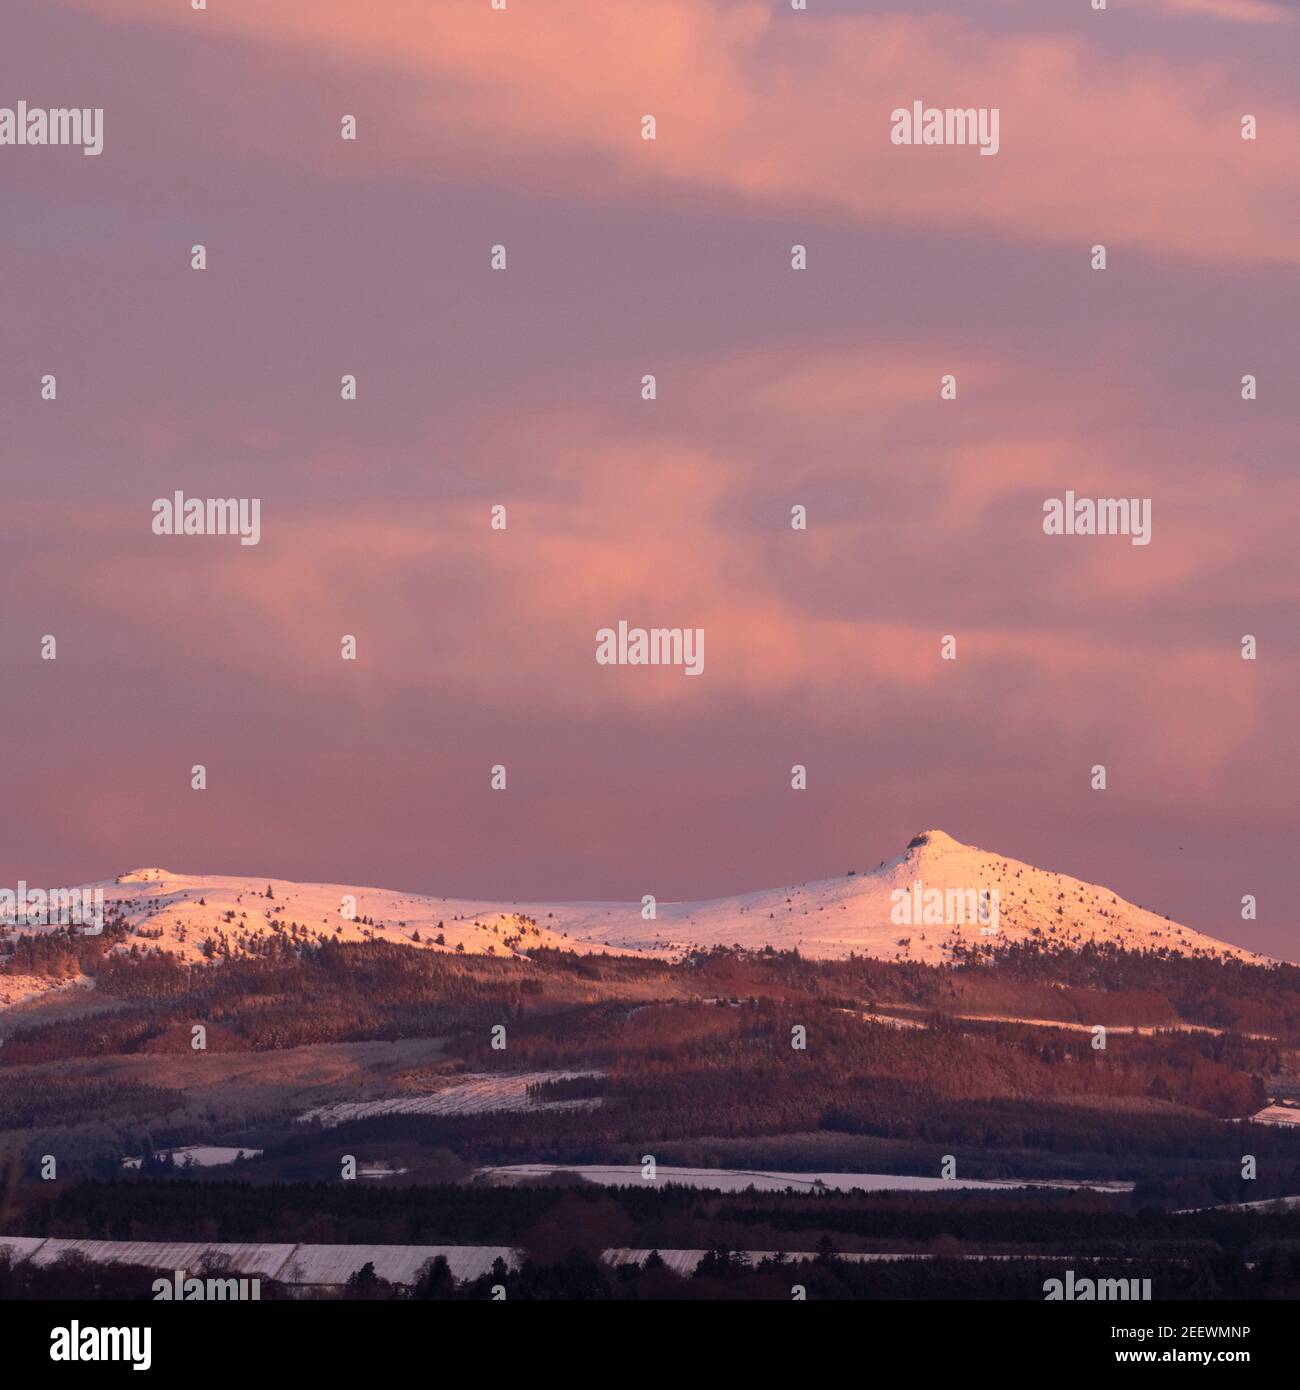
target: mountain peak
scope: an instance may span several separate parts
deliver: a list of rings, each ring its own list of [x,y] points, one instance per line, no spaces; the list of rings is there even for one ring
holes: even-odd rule
[[[908,851],[925,848],[934,851],[939,851],[956,848],[960,849],[969,848],[940,829],[928,829],[920,832],[913,836],[906,847]]]
[[[180,874],[153,866],[122,874],[108,895],[129,928],[144,928],[152,941],[163,931],[163,950],[197,961],[207,938],[255,951],[257,938],[296,922],[300,939],[344,941],[388,940],[428,951],[525,954],[537,948],[663,954],[737,944],[797,951],[810,959],[859,955],[924,964],[952,962],[961,948],[985,952],[1021,942],[1062,949],[1107,942],[1129,949],[1252,959],[1250,951],[1222,942],[1127,901],[1107,888],[968,844],[933,826],[914,835],[902,852],[866,871],[708,900],[658,903],[656,917],[647,924],[639,902],[511,902],[453,898],[366,887],[273,879],[275,903],[260,904],[267,878]],[[339,904],[352,897],[356,915],[343,917]],[[979,916],[981,895],[990,903],[988,921]]]

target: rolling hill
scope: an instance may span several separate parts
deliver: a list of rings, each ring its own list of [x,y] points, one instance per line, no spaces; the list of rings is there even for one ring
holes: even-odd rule
[[[1071,948],[1089,941],[1113,942],[1131,949],[1168,949],[1191,955],[1261,959],[1245,949],[1220,941],[1126,901],[1110,890],[958,842],[938,829],[916,835],[901,853],[868,871],[707,901],[655,904],[652,918],[639,902],[510,903],[437,897],[369,887],[175,873],[156,868],[134,870],[102,885],[106,907],[117,910],[131,929],[127,944],[165,949],[192,961],[251,949],[269,933],[302,942],[388,940],[428,951],[516,956],[540,947],[674,956],[690,949],[723,946],[794,948],[810,958],[843,958],[850,953],[936,965],[971,947],[994,951],[1008,942],[1032,941]],[[50,982],[0,976],[0,1006],[48,989]],[[983,921],[976,907],[980,893],[988,894]]]

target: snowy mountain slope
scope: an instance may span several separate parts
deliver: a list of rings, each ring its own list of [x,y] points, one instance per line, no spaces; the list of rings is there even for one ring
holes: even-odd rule
[[[136,933],[131,939],[143,949],[153,945],[193,960],[256,948],[258,941],[273,933],[296,941],[384,939],[434,951],[516,955],[541,946],[672,955],[688,948],[738,944],[755,949],[768,945],[826,959],[858,954],[931,963],[950,959],[956,945],[995,948],[1006,942],[1033,939],[1072,947],[1090,940],[1113,941],[1138,950],[1166,947],[1188,953],[1254,959],[1250,952],[1185,928],[1101,888],[960,843],[937,829],[915,836],[903,853],[868,872],[696,903],[657,903],[653,920],[644,918],[641,903],[510,903],[442,898],[374,888],[223,876],[189,876],[158,869],[135,870],[103,885],[106,908],[118,907]],[[990,894],[989,922],[983,925],[971,907],[980,891]],[[897,895],[922,911],[920,919],[900,923]],[[941,921],[925,918],[927,902],[942,906]]]
[[[582,921],[565,927],[585,940],[648,949],[666,941],[674,947],[724,945],[796,947],[806,956],[832,958],[855,952],[876,957],[935,963],[951,958],[954,945],[995,947],[1001,943],[1033,939],[1073,947],[1090,940],[1112,941],[1134,949],[1172,948],[1182,952],[1253,959],[1254,953],[1204,935],[1123,900],[1109,890],[962,844],[938,829],[916,835],[902,854],[868,872],[700,903],[659,904],[655,922],[642,922],[637,908],[624,908],[617,919],[597,913]],[[937,923],[926,920],[927,894],[937,889],[946,909],[960,904],[962,921],[946,910]],[[995,918],[997,930],[982,930],[976,902],[981,891],[988,892],[990,926]],[[895,920],[899,907],[914,908],[919,902],[923,913],[902,924]]]

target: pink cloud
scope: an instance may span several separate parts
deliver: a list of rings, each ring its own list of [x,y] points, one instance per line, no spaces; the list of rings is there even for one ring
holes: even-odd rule
[[[384,107],[360,112],[361,142],[344,148],[333,125],[295,148],[321,172],[344,179],[378,174],[472,177],[603,201],[650,196],[694,201],[702,195],[778,210],[811,226],[819,217],[985,234],[1087,249],[1094,242],[1194,260],[1243,258],[1292,264],[1300,260],[1295,191],[1300,174],[1300,111],[1258,94],[1225,59],[1119,56],[1078,35],[1007,34],[948,16],[794,16],[766,5],[687,0],[569,0],[563,5],[492,12],[486,4],[443,9],[431,25],[426,5],[407,0],[367,9],[345,0],[226,2],[199,16],[179,6],[162,13],[151,0],[94,0],[95,15],[225,36],[309,63],[343,61],[396,79]],[[930,104],[1000,108],[1002,152],[991,160],[970,149],[896,147],[889,142],[890,112],[916,99]],[[1240,118],[1249,111],[1260,121],[1257,142],[1240,140]],[[649,112],[659,121],[656,142],[640,139],[640,118]],[[1271,7],[1249,4],[1235,16],[1263,18]],[[299,85],[287,78],[283,102],[300,102]],[[262,133],[259,150],[274,153],[275,143]]]

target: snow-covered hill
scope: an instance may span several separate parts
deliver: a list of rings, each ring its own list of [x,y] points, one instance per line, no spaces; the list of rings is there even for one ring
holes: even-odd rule
[[[805,956],[831,958],[854,952],[880,958],[936,963],[951,958],[954,945],[996,947],[1002,943],[1032,939],[1074,947],[1088,940],[1113,941],[1133,949],[1173,948],[1184,953],[1256,958],[1253,953],[1185,927],[1126,901],[1107,889],[963,844],[938,829],[917,834],[901,854],[866,872],[706,902],[658,905],[655,921],[642,921],[638,907],[571,905],[563,909],[563,927],[586,942],[644,949],[721,945],[797,947]],[[988,893],[985,923],[979,912],[979,894]]]
[[[950,959],[955,945],[996,947],[1030,938],[1069,946],[1100,939],[1140,948],[1251,958],[1252,953],[1185,928],[1096,886],[959,843],[938,829],[915,836],[903,853],[864,873],[696,903],[656,903],[652,919],[639,903],[508,903],[444,898],[374,888],[223,876],[180,875],[160,869],[135,870],[103,885],[106,907],[122,911],[140,947],[158,946],[193,960],[251,949],[272,932],[296,940],[390,940],[428,951],[516,955],[541,946],[671,955],[695,946],[796,947],[808,957],[842,957],[851,953],[932,963]],[[989,894],[983,920],[973,907],[981,892]],[[900,921],[917,904],[922,915]]]

